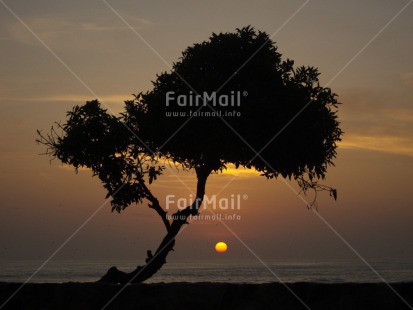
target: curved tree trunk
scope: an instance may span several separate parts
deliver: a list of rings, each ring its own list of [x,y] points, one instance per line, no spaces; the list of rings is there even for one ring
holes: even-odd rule
[[[140,283],[152,277],[166,262],[166,258],[170,251],[172,251],[175,244],[175,238],[184,224],[188,224],[187,220],[189,216],[193,216],[197,215],[205,194],[205,187],[207,179],[212,170],[208,168],[203,167],[196,169],[197,179],[197,191],[195,201],[189,206],[184,209],[173,214],[173,220],[171,224],[166,217],[166,213],[159,204],[158,200],[148,191],[148,198],[152,203],[148,206],[155,210],[161,217],[167,230],[167,233],[158,247],[154,255],[148,249],[147,253],[146,264],[143,266],[138,266],[132,273],[126,273],[119,270],[115,267],[111,267],[103,277],[97,282],[116,283]]]

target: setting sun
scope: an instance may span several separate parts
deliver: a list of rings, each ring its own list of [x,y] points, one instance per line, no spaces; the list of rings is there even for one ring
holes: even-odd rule
[[[219,253],[221,253],[226,252],[227,248],[227,247],[226,243],[222,242],[218,242],[215,246],[215,250]]]

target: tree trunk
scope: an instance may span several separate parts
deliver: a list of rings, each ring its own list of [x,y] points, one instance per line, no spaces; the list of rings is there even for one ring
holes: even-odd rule
[[[197,180],[197,191],[195,201],[189,206],[184,209],[173,214],[173,220],[171,224],[166,218],[166,214],[160,206],[156,198],[155,199],[152,195],[150,208],[155,209],[162,218],[167,229],[167,233],[158,247],[154,255],[152,255],[151,251],[147,251],[146,265],[142,266],[138,266],[132,273],[126,273],[119,270],[115,267],[111,267],[103,277],[97,282],[116,283],[140,283],[152,277],[166,262],[166,258],[170,251],[172,251],[175,244],[175,238],[184,224],[188,224],[187,220],[189,216],[193,216],[197,215],[205,194],[205,187],[207,179],[212,170],[206,167],[196,168]]]

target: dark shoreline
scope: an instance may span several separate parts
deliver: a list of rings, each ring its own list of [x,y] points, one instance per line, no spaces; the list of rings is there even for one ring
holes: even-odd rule
[[[281,283],[253,284],[206,283],[172,283],[136,284],[127,286],[105,309],[190,309],[198,310],[207,309],[307,309],[303,303],[311,309],[412,309],[400,299],[385,283],[348,283],[332,284],[310,283],[287,283],[288,289]],[[2,309],[102,309],[119,291],[124,286],[118,285],[95,283],[76,283],[70,282],[59,284],[26,284]],[[408,304],[413,305],[413,282],[390,284]],[[0,306],[20,287],[21,283],[2,283],[0,285]],[[301,303],[294,293],[300,298]]]

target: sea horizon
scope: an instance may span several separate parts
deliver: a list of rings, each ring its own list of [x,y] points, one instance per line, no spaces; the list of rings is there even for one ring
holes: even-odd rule
[[[203,282],[244,283],[255,283],[255,284],[276,282],[283,283],[304,282],[327,283],[339,283],[354,282],[358,283],[399,282],[413,282],[413,265],[412,261],[392,260],[378,260],[369,262],[370,267],[361,261],[345,259],[330,259],[326,260],[314,259],[293,260],[289,259],[272,259],[263,261],[265,265],[256,260],[243,260],[239,261],[225,260],[210,261],[202,260],[171,260],[156,274],[144,283]],[[0,282],[58,283],[71,282],[94,282],[100,279],[111,266],[115,266],[126,272],[130,272],[138,265],[138,261],[130,260],[117,260],[53,260],[39,270],[39,267],[45,262],[38,260],[0,260]]]

